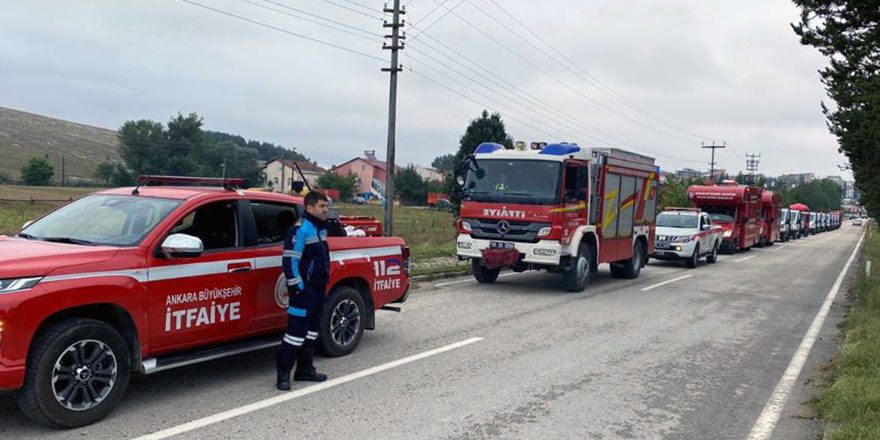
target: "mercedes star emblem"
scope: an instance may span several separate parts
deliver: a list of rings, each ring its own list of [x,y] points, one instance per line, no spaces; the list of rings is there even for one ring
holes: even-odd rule
[[[497,224],[497,229],[499,233],[503,235],[509,232],[510,229],[510,225],[507,221],[503,220]]]

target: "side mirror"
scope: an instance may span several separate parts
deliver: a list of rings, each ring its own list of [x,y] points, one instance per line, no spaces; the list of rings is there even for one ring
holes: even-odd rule
[[[169,235],[162,243],[160,247],[162,254],[167,258],[194,258],[199,256],[203,253],[204,249],[201,239],[187,234],[178,233]]]
[[[709,224],[703,224],[702,226],[702,230],[705,231],[711,230],[712,226]]]
[[[292,190],[297,193],[299,193],[303,191],[304,187],[304,182],[300,181],[293,181],[291,187],[292,185]]]
[[[24,230],[25,229],[29,226],[35,222],[32,220],[25,222],[22,226],[20,230]]]
[[[456,178],[456,183],[459,187],[463,187],[465,184],[465,177],[461,175],[458,175]]]

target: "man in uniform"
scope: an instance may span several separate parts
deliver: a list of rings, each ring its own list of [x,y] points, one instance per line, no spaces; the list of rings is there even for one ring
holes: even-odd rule
[[[326,375],[318,373],[313,366],[313,357],[322,313],[325,301],[325,294],[330,275],[330,261],[327,241],[326,222],[328,214],[328,200],[325,195],[312,191],[305,196],[306,213],[288,230],[283,243],[282,266],[286,277],[289,297],[288,318],[288,326],[277,353],[277,390],[286,391],[291,389],[290,374],[295,362],[296,368],[294,375],[294,381],[322,382],[328,379]]]

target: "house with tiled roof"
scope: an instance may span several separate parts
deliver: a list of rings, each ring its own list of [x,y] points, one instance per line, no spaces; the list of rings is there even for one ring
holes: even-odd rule
[[[387,162],[378,160],[375,155],[375,150],[367,150],[364,157],[357,157],[335,167],[330,170],[341,175],[347,175],[351,172],[357,176],[357,194],[369,198],[376,198],[383,201],[385,194],[385,184],[387,173]],[[401,167],[396,167],[399,174]]]
[[[262,170],[262,187],[269,189],[275,192],[290,192],[294,182],[304,181],[294,165],[298,165],[306,181],[310,186],[315,187],[320,176],[324,174],[327,170],[312,162],[275,159],[266,164]]]

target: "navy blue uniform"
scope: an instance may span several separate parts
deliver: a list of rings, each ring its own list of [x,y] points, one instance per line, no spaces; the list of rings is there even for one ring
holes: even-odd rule
[[[283,378],[288,378],[295,361],[297,365],[295,380],[316,374],[312,362],[312,357],[318,336],[321,317],[325,301],[325,294],[330,275],[330,259],[325,222],[307,213],[288,230],[283,243],[282,266],[286,277],[289,297],[288,318],[288,326],[279,348],[277,364],[279,381]]]

